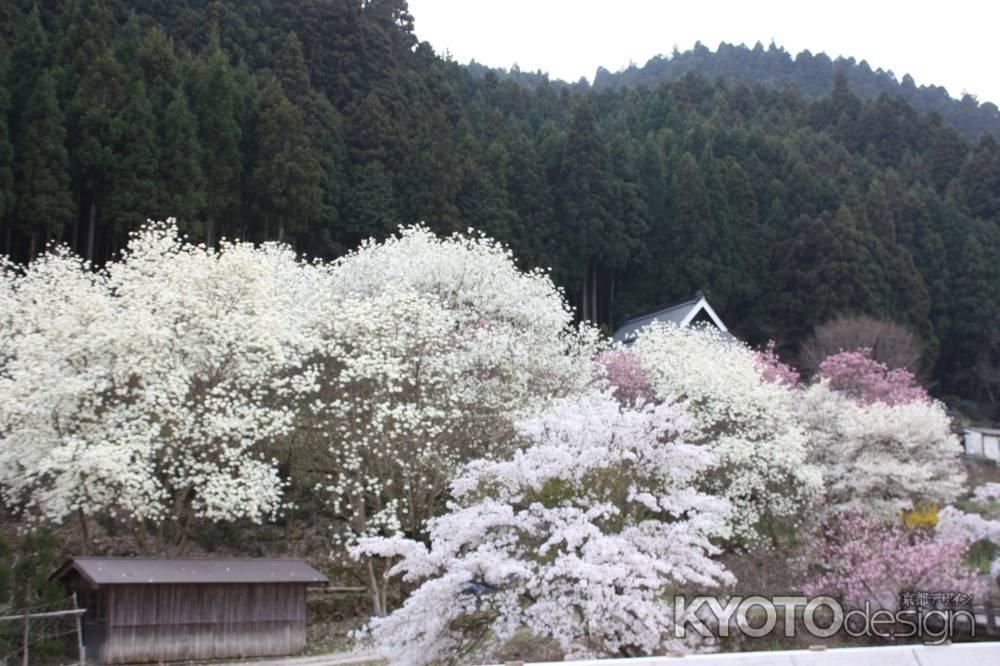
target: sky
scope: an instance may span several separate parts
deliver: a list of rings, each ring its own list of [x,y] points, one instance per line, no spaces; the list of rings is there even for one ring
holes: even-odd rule
[[[473,59],[485,65],[508,68],[515,63],[523,70],[546,70],[552,77],[576,82],[581,76],[591,81],[598,65],[615,72],[633,62],[640,66],[654,55],[689,49],[699,40],[714,51],[720,42],[768,45],[771,41],[795,54],[804,50],[867,60],[870,66],[893,71],[898,79],[908,72],[918,85],[943,85],[954,98],[965,91],[1000,105],[1000,4],[994,0],[922,2],[833,0],[824,3],[765,0],[739,2],[618,0],[408,0],[418,39],[429,41],[438,53],[447,53],[463,64]]]

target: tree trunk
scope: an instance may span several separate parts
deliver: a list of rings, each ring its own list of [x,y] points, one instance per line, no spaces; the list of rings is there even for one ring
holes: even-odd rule
[[[79,243],[80,211],[82,211],[82,201],[78,199],[77,211],[73,216],[72,228],[71,245],[73,251],[79,253],[80,249]]]
[[[614,312],[613,308],[616,276],[616,271],[612,270],[610,276],[609,281],[608,312],[607,314],[609,327],[613,328]]]
[[[94,254],[96,234],[96,197],[92,197],[89,210],[89,219],[86,258],[88,262],[93,262],[94,258]]]
[[[597,270],[596,266],[591,268],[591,290],[592,314],[591,318],[594,323],[599,325],[601,323],[600,318],[601,313],[597,296]]]
[[[82,546],[82,555],[88,555],[90,552],[90,534],[88,522],[85,514],[82,508],[77,510],[77,516],[81,530]]]
[[[382,593],[384,589],[379,583],[375,574],[373,564],[369,557],[366,563],[369,582],[369,587],[372,595],[373,607],[373,614],[377,617],[383,617],[387,614],[385,609],[384,598]]]

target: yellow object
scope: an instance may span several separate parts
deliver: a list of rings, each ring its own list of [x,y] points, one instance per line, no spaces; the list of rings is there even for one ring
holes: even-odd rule
[[[933,527],[937,525],[939,507],[935,504],[930,504],[926,505],[919,505],[912,510],[900,512],[906,526],[910,528]]]

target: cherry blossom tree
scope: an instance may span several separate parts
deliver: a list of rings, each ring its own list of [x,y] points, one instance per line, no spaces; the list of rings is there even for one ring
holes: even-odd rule
[[[273,461],[263,454],[260,445],[290,429],[293,415],[272,397],[281,392],[280,373],[298,364],[305,331],[291,316],[299,299],[300,274],[307,270],[286,247],[222,243],[217,251],[183,242],[172,223],[149,225],[134,235],[121,259],[96,272],[66,250],[57,247],[22,270],[6,266],[0,284],[0,349],[0,483],[5,501],[53,522],[77,515],[86,534],[86,517],[103,512],[133,522],[141,538],[143,524],[157,524],[162,546],[182,547],[194,521],[263,520],[280,510],[282,484]]]
[[[601,351],[595,358],[597,371],[613,389],[617,398],[626,402],[633,402],[637,400],[648,402],[654,399],[649,373],[634,353],[623,349]]]
[[[986,483],[976,488],[966,504],[967,512],[954,506],[947,506],[939,512],[936,528],[945,539],[963,539],[980,546],[985,546],[985,550],[993,559],[990,570],[992,577],[1000,577],[1000,483]]]
[[[867,347],[853,351],[841,352],[827,357],[819,366],[818,377],[827,381],[831,389],[844,393],[863,405],[868,405],[877,402],[892,405],[916,402],[929,402],[930,398],[925,389],[918,384],[913,374],[907,370],[902,368],[890,369],[884,364],[872,358],[872,350]]]
[[[774,383],[782,384],[793,389],[801,387],[801,374],[790,365],[782,362],[776,351],[776,344],[774,340],[770,340],[764,349],[757,352],[756,357],[765,380]]]
[[[696,476],[713,463],[709,448],[683,442],[685,418],[680,407],[666,402],[625,407],[608,392],[589,392],[559,399],[538,415],[519,420],[516,429],[527,445],[506,459],[473,461],[453,481],[449,512],[429,522],[429,545],[399,536],[362,538],[354,555],[400,558],[387,574],[420,586],[395,613],[373,620],[367,631],[383,656],[395,664],[470,662],[487,659],[519,632],[556,641],[567,656],[636,655],[682,647],[672,639],[672,607],[668,600],[681,585],[708,588],[733,581],[729,573],[711,557],[718,552],[711,539],[726,536],[726,500],[705,495],[693,486]]]
[[[812,334],[802,342],[800,350],[801,367],[810,374],[818,371],[820,364],[829,357],[845,351],[869,349],[873,359],[892,368],[902,368],[914,371],[918,369],[923,355],[922,345],[913,331],[895,322],[879,320],[867,315],[843,315],[817,326]]]
[[[742,343],[723,339],[713,329],[701,327],[684,328],[671,324],[655,324],[644,329],[630,348],[648,371],[651,385],[658,400],[682,400],[691,417],[686,436],[690,441],[711,448],[718,462],[702,476],[702,487],[707,491],[728,499],[733,503],[735,535],[742,539],[752,539],[769,529],[770,523],[794,519],[822,487],[819,471],[808,461],[806,435],[796,419],[794,392],[786,385],[764,380],[757,354]]]
[[[858,402],[853,394],[832,390],[829,382],[823,380],[803,391],[799,404],[800,419],[809,435],[810,459],[823,470],[827,504],[834,509],[860,507],[871,514],[887,518],[922,504],[944,505],[954,500],[963,490],[966,475],[960,459],[961,447],[951,428],[951,422],[942,404],[923,400],[891,404],[880,401]]]
[[[890,522],[867,516],[859,509],[829,515],[823,525],[818,561],[825,571],[808,582],[804,590],[809,595],[829,594],[838,596],[847,607],[863,608],[866,601],[875,609],[899,610],[902,592],[958,592],[976,595],[986,592],[984,581],[964,561],[971,542],[963,537],[938,535],[931,531],[907,529],[899,520]]]

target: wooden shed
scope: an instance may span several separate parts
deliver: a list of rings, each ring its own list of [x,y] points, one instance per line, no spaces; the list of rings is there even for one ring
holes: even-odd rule
[[[83,638],[88,661],[107,664],[232,658],[294,654],[306,647],[306,587],[327,584],[327,578],[300,559],[179,559],[76,557],[68,561],[52,576],[78,594],[78,601],[86,611],[83,618]]]

